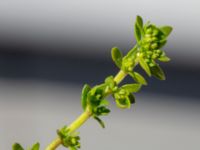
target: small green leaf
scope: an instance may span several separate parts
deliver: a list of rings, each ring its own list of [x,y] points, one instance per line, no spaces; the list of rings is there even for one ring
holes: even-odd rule
[[[77,148],[75,147],[70,147],[70,150],[77,150]]]
[[[99,117],[95,116],[92,117],[100,124],[102,128],[105,128],[105,124],[104,123]]]
[[[147,85],[147,83],[144,77],[138,73],[136,72],[130,72],[129,75],[137,82],[144,85]]]
[[[169,62],[170,60],[170,58],[166,56],[160,56],[162,57],[158,58],[159,61],[164,62]]]
[[[117,66],[117,67],[121,68],[122,62],[122,57],[123,57],[121,52],[117,47],[113,47],[115,48],[112,48],[111,52],[112,58],[115,63]]]
[[[102,101],[101,99],[100,106],[108,106],[109,105],[109,101],[105,99],[103,99]]]
[[[147,63],[146,63],[142,57],[140,57],[139,62],[140,65],[143,69],[148,75],[149,76],[151,76],[151,72],[149,67]]]
[[[129,96],[128,96],[131,104],[135,103],[135,98],[133,94],[131,93],[130,92]]]
[[[160,41],[159,42],[159,48],[162,48],[167,42],[167,40],[165,39]]]
[[[124,89],[127,91],[129,92],[127,93],[134,93],[138,92],[141,88],[141,84],[135,83],[133,84],[127,84],[121,87]]]
[[[82,90],[81,101],[82,107],[84,111],[87,105],[87,95],[88,93],[91,89],[89,85],[85,84]]]
[[[143,24],[143,20],[141,16],[137,16],[136,19],[137,28],[139,28],[140,34],[140,36],[143,36],[144,35]],[[140,37],[140,39],[141,39],[141,38]]]
[[[33,145],[31,149],[32,150],[39,150],[40,146],[40,145],[41,144],[37,143]]]
[[[139,42],[141,38],[141,34],[140,29],[137,23],[135,23],[134,30],[134,32],[137,43],[139,43]]]
[[[136,19],[134,27],[134,34],[137,42],[139,45],[139,43],[141,39],[144,34],[143,27],[143,21],[141,17],[139,16],[137,16]]]
[[[109,76],[105,79],[105,83],[109,86],[107,87],[112,90],[115,86],[116,85],[114,79],[114,77],[113,76]]]
[[[107,83],[108,84],[113,82],[114,80],[113,76],[108,76],[107,78],[106,76],[105,83]]]
[[[104,84],[97,85],[90,90],[88,94],[88,99],[90,104],[94,106],[98,106],[100,103],[100,102],[104,97],[106,93],[105,94],[105,90],[107,86],[107,85],[106,83],[102,83]]]
[[[137,50],[137,46],[134,46],[127,54],[123,59],[127,59],[131,57],[132,58],[134,58],[136,54]]]
[[[122,99],[118,99],[114,100],[116,101],[117,108],[118,107],[122,109],[127,109],[128,107],[128,110],[131,106],[131,103],[129,99],[129,96],[128,98]]]
[[[159,65],[154,65],[156,66],[151,67],[151,72],[153,76],[161,80],[165,80],[165,78],[166,80],[165,75],[163,71],[162,68],[159,67]]]
[[[164,26],[159,28],[163,33],[166,37],[171,33],[173,28],[170,26]]]
[[[140,28],[143,28],[143,22],[142,17],[138,15],[136,18],[136,22]]]
[[[104,106],[101,106],[97,107],[93,107],[93,111],[92,111],[95,116],[99,116],[104,115],[104,116],[109,114],[110,112],[110,110]]]
[[[15,143],[14,145],[13,143],[12,150],[25,150],[23,148],[19,143]]]
[[[58,136],[62,139],[67,137],[68,135],[69,130],[67,126],[66,125],[60,129],[57,130],[57,132]]]
[[[89,93],[91,96],[95,96],[95,94],[99,94],[102,93],[102,86],[103,84],[99,85],[97,85],[92,88],[89,92]]]
[[[109,114],[110,112],[111,111],[107,108],[105,107],[102,107],[101,111],[101,115],[104,115],[105,116]]]

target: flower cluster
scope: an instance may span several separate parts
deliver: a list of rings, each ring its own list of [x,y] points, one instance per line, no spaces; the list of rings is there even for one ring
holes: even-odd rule
[[[164,51],[160,50],[166,43],[167,41],[167,37],[170,33],[172,29],[172,28],[168,26],[160,27],[160,28],[155,26],[155,25],[148,23],[143,26],[142,25],[142,30],[137,32],[141,32],[141,38],[139,42],[138,42],[140,54],[145,60],[149,67],[153,67],[156,66],[155,60],[165,61],[169,61],[170,59],[165,55]],[[135,25],[138,26],[138,23]],[[141,27],[140,28],[141,30]]]
[[[137,16],[134,28],[136,29],[134,31],[137,43],[136,46],[131,49],[126,56],[122,58],[122,55],[118,48],[114,48],[112,51],[113,60],[119,68],[133,77],[134,72],[133,71],[134,67],[139,63],[146,73],[150,76],[152,75],[161,80],[164,80],[165,78],[164,72],[156,61],[158,60],[163,62],[167,62],[171,59],[167,57],[165,53],[161,48],[165,45],[167,41],[167,37],[168,37],[172,30],[172,27],[168,26],[158,27],[148,22],[145,24],[143,24],[143,19],[139,16]]]

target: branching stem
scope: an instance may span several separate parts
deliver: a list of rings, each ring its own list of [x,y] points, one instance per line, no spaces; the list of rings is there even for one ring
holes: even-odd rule
[[[83,87],[81,97],[81,104],[84,111],[79,117],[68,126],[65,126],[58,131],[58,137],[51,142],[46,148],[45,150],[55,150],[61,145],[65,146],[71,150],[76,150],[80,148],[80,138],[76,130],[80,128],[91,116],[104,128],[105,126],[103,121],[98,117],[107,115],[110,113],[110,109],[108,108],[109,102],[105,98],[111,94],[116,103],[116,106],[122,109],[129,109],[131,105],[135,103],[135,98],[134,94],[140,90],[143,85],[147,85],[147,82],[143,76],[139,73],[134,70],[138,64],[145,71],[149,77],[153,76],[161,80],[165,80],[165,76],[164,72],[160,66],[158,62],[166,62],[170,61],[170,58],[166,56],[165,52],[161,48],[167,43],[167,38],[172,31],[172,27],[168,26],[163,26],[159,27],[149,22],[143,24],[143,20],[140,16],[136,16],[136,21],[134,27],[134,32],[137,43],[133,48],[129,50],[127,54],[124,57],[122,52],[116,47],[111,48],[111,55],[112,59],[115,64],[121,70],[114,76],[110,76],[106,77],[103,83],[95,86],[91,87],[86,83]],[[127,75],[133,78],[134,83],[130,84],[119,85]],[[20,144],[16,143],[13,146],[13,150],[24,150]],[[35,143],[30,149],[39,150],[39,143]]]
[[[81,126],[91,117],[92,113],[90,108],[88,106],[85,111],[73,122],[72,122],[68,128],[69,129],[69,133],[71,133],[78,129]],[[56,150],[54,149],[58,148],[58,146],[62,144],[62,139],[61,141],[60,137],[58,137],[50,143],[46,148],[45,150]],[[120,70],[116,75],[114,78],[114,81],[118,84],[125,78],[127,74],[124,71]]]

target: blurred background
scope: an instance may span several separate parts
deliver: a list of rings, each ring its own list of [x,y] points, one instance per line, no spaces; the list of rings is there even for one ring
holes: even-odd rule
[[[86,83],[94,85],[102,82],[106,76],[116,74],[118,70],[112,62],[110,55],[110,50],[113,46],[117,46],[125,53],[134,45],[133,26],[136,15],[141,15],[145,21],[149,20],[157,25],[172,25],[174,29],[164,49],[173,61],[162,65],[166,73],[167,80],[162,82],[152,78],[148,78],[149,85],[136,95],[136,104],[131,110],[118,110],[112,101],[111,112],[109,116],[104,118],[106,125],[106,129],[102,130],[98,124],[91,119],[80,129],[81,135],[82,150],[120,149],[155,150],[189,150],[199,150],[200,128],[200,60],[199,38],[200,32],[200,0],[185,1],[177,0],[118,0],[78,0],[74,1],[66,0],[0,0],[0,134],[0,150],[10,150],[13,142],[20,142],[26,147],[38,141],[41,143],[42,150],[56,135],[56,130],[66,124],[70,124],[81,112],[80,99],[81,88]],[[133,81],[127,78],[126,82]]]

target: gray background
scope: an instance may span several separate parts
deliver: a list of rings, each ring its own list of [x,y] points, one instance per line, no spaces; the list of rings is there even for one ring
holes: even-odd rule
[[[0,134],[0,150],[10,150],[13,142],[21,142],[25,147],[37,141],[41,143],[42,150],[56,135],[56,130],[65,124],[69,124],[81,113],[80,100],[81,89],[84,83],[95,84],[101,83],[107,75],[115,74],[117,70],[110,58],[110,50],[113,46],[117,46],[125,53],[132,47],[135,42],[133,35],[133,27],[135,16],[139,14],[143,17],[145,21],[150,20],[157,25],[172,25],[174,29],[165,48],[166,52],[173,60],[167,64],[162,64],[167,76],[167,80],[162,82],[152,78],[148,80],[149,85],[136,95],[137,102],[131,110],[118,110],[113,102],[111,106],[112,113],[107,117],[103,118],[106,123],[106,129],[101,129],[99,125],[91,119],[84,126],[80,128],[82,148],[84,150],[116,149],[159,150],[171,149],[178,150],[199,150],[200,128],[200,94],[199,90],[200,62],[199,38],[200,32],[199,28],[200,22],[200,2],[196,0],[185,1],[177,0],[160,1],[156,0],[142,0],[138,1],[126,0],[121,1],[107,0],[83,0],[70,1],[66,0],[33,0],[0,0]],[[125,82],[132,82],[129,77]]]

